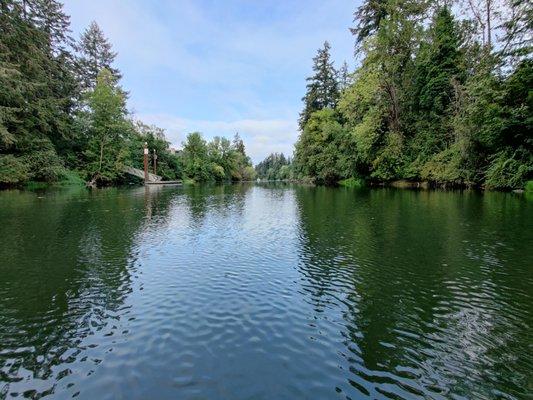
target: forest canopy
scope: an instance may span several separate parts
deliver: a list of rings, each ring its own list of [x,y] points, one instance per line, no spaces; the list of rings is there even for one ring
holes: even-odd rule
[[[493,189],[510,189],[523,188],[526,181],[532,179],[533,167],[532,103],[533,99],[533,62],[531,58],[533,11],[530,3],[522,0],[434,1],[408,0],[365,0],[355,12],[353,29],[358,67],[347,74],[345,65],[337,71],[331,58],[329,42],[325,42],[313,60],[313,75],[309,77],[300,120],[300,135],[295,147],[293,167],[296,175],[310,178],[319,183],[332,184],[348,179],[364,180],[368,182],[388,182],[396,180],[425,181],[435,186],[472,186]]]

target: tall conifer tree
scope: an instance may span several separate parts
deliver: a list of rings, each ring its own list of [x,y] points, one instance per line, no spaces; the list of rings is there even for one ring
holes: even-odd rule
[[[325,108],[335,108],[339,97],[339,84],[337,80],[337,73],[331,60],[329,43],[325,41],[323,48],[319,49],[317,54],[313,59],[313,75],[307,78],[307,91],[305,95],[302,99],[304,103],[304,108],[300,115],[299,124],[302,131],[313,112],[321,110]]]
[[[80,40],[77,46],[79,53],[78,67],[79,79],[84,90],[89,90],[95,87],[98,75],[103,69],[107,69],[111,74],[116,83],[122,76],[119,70],[113,67],[113,64],[117,53],[112,50],[112,46],[104,35],[97,23],[93,21],[81,36]]]

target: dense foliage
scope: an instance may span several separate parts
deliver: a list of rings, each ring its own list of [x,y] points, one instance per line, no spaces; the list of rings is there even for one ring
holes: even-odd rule
[[[286,157],[283,153],[273,153],[268,156],[262,161],[256,165],[255,170],[258,178],[265,180],[288,180],[293,178],[292,163],[291,159]]]
[[[365,0],[355,13],[356,53],[361,56],[359,67],[346,79],[345,66],[336,73],[326,45],[314,59],[314,73],[307,88],[301,120],[301,133],[295,148],[294,168],[300,176],[310,177],[319,183],[332,184],[351,178],[379,182],[398,180],[427,181],[434,185],[473,186],[500,189],[522,188],[533,173],[533,62],[531,58],[532,31],[531,6],[520,0],[508,0],[497,4],[488,0],[468,3],[472,6],[472,18],[458,19],[451,10],[460,9],[460,3],[412,0]],[[495,16],[507,15],[497,26],[494,20]],[[319,91],[322,97],[317,101],[316,88],[330,88]],[[331,82],[331,76],[336,76],[337,86]],[[496,6],[504,8],[506,12],[495,11]]]
[[[76,43],[70,36],[69,17],[63,11],[61,2],[55,0],[0,0],[0,186],[13,186],[32,180],[50,182],[71,179],[73,174],[98,186],[117,184],[130,179],[122,173],[125,165],[142,168],[142,151],[144,143],[148,143],[152,165],[154,150],[157,156],[157,172],[165,179],[180,179],[210,181],[253,179],[254,172],[241,139],[237,136],[233,142],[223,138],[215,138],[209,145],[196,133],[190,135],[184,145],[184,150],[176,154],[171,153],[162,130],[133,120],[127,109],[127,93],[119,84],[121,73],[114,65],[116,54],[99,26],[93,22]]]
[[[237,133],[232,141],[220,137],[216,137],[209,143],[204,140],[199,132],[189,133],[186,140],[183,144],[183,149],[181,155],[183,162],[185,175],[197,181],[204,181],[213,179],[217,181],[228,181],[251,180],[255,177],[255,172],[248,156],[246,156],[244,145],[242,140]]]

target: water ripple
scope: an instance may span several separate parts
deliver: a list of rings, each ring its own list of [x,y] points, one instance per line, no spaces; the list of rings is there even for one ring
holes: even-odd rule
[[[532,394],[533,261],[531,257],[533,210],[531,203],[513,195],[385,190],[359,191],[306,187],[237,185],[229,186],[58,192],[0,192],[0,220],[11,222],[0,226],[0,278],[0,398],[164,398],[203,399],[385,398],[394,399],[524,398]]]

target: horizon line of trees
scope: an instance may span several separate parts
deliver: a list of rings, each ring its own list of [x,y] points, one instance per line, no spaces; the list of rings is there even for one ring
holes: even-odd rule
[[[533,62],[531,58],[533,27],[533,8],[527,0],[470,0],[466,2],[455,0],[364,0],[354,14],[355,27],[351,28],[360,65],[350,74],[345,63],[338,71],[334,66],[327,40],[313,59],[313,75],[309,77],[299,121],[300,135],[296,144],[292,167],[294,176],[312,178],[316,183],[335,184],[345,178],[379,182],[398,180],[427,181],[434,185],[453,186],[473,186],[504,190],[520,188],[533,176]]]
[[[292,159],[290,157],[286,157],[283,153],[277,153],[272,153],[259,163],[255,167],[256,176],[261,179],[273,181],[278,180],[288,180],[293,179]]]
[[[134,120],[127,108],[128,93],[120,86],[121,72],[113,65],[117,54],[96,22],[92,22],[76,42],[71,36],[70,18],[63,10],[63,4],[56,0],[0,0],[0,187],[17,186],[29,181],[54,182],[74,177],[102,186],[119,184],[131,179],[123,174],[124,165],[141,166],[143,144],[147,141],[149,148],[158,151],[158,172],[165,179],[191,179],[199,181],[248,180],[254,171],[241,139],[237,134],[233,141],[218,137],[207,143],[198,132],[189,135],[183,145],[183,151],[172,155],[163,130]]]

